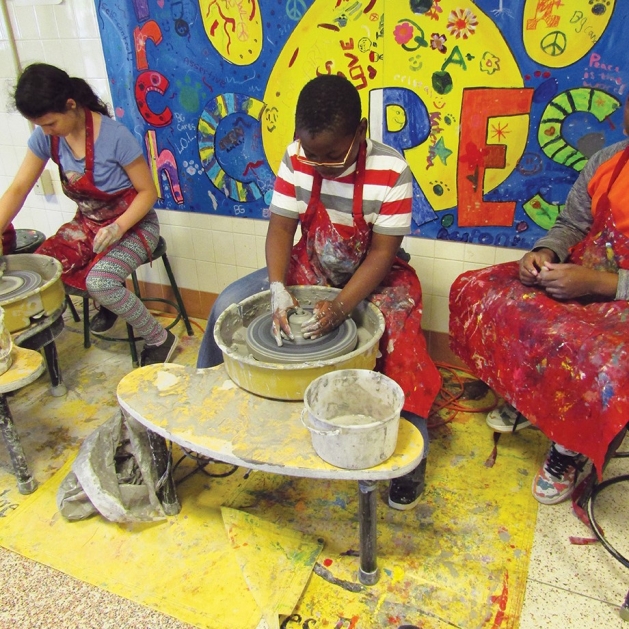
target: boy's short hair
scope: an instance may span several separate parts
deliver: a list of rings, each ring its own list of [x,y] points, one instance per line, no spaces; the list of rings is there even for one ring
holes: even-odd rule
[[[362,118],[360,97],[356,88],[349,80],[340,75],[320,75],[308,82],[302,89],[298,98],[295,116],[295,128],[307,130],[312,136],[324,131],[337,131],[345,135],[354,134]]]

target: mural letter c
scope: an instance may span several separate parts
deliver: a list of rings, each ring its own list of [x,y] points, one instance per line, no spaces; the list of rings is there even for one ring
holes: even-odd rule
[[[145,71],[138,75],[135,85],[135,97],[138,108],[144,120],[149,124],[156,127],[163,127],[169,125],[172,120],[172,113],[169,107],[165,107],[161,113],[155,113],[148,104],[147,97],[149,92],[154,91],[164,96],[170,82],[161,73],[154,71]]]

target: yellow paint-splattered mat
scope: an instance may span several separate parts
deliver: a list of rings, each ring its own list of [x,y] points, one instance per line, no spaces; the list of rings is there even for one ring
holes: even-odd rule
[[[460,414],[455,422],[438,431],[431,445],[425,498],[415,510],[397,513],[386,505],[386,483],[379,484],[378,509],[378,550],[381,579],[374,587],[364,587],[358,583],[358,496],[357,483],[293,478],[256,472],[247,477],[243,468],[227,478],[212,478],[197,473],[179,486],[182,513],[158,524],[116,525],[97,517],[69,524],[56,512],[55,491],[68,470],[68,464],[1,521],[0,544],[27,557],[199,627],[214,629],[256,629],[263,615],[247,585],[252,572],[243,577],[242,562],[226,532],[221,506],[252,515],[279,530],[297,531],[310,540],[324,540],[312,574],[293,613],[283,624],[288,629],[323,627],[363,629],[407,626],[424,628],[465,627],[517,628],[523,596],[537,509],[530,492],[531,480],[548,443],[541,433],[530,429],[501,437],[495,466],[485,467],[493,446],[492,436],[481,414]],[[272,573],[275,550],[256,562]],[[212,465],[209,471],[224,472],[227,466]]]

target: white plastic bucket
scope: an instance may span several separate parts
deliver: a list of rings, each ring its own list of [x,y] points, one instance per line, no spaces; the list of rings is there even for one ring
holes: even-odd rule
[[[313,448],[322,459],[335,466],[347,469],[366,469],[380,464],[392,455],[396,448],[400,414],[405,399],[402,389],[395,381],[380,373],[363,369],[348,369],[330,372],[313,380],[305,391],[302,421],[311,433]]]

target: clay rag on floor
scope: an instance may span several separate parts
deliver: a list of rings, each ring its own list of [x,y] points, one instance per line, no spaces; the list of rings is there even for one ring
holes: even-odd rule
[[[167,518],[156,492],[158,483],[152,462],[152,455],[146,428],[131,418],[125,418],[120,411],[114,416],[89,435],[82,445],[69,473],[62,482],[57,493],[57,505],[62,515],[70,521],[81,520],[98,513],[110,521],[121,522],[134,522],[159,520]]]

